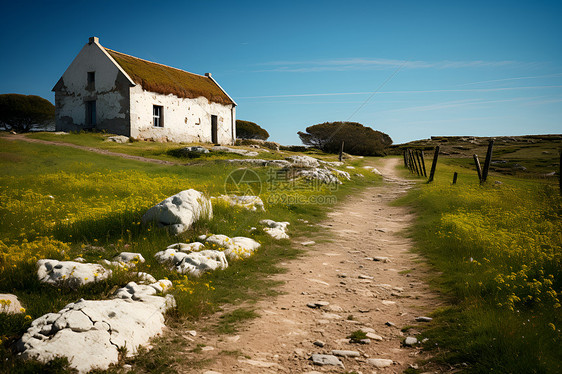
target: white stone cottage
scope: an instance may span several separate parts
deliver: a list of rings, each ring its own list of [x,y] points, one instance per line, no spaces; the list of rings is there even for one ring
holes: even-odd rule
[[[97,37],[91,37],[67,69],[54,87],[57,131],[105,130],[109,133],[124,135],[137,139],[148,139],[158,141],[193,142],[203,142],[219,144],[233,144],[236,138],[235,114],[237,105],[233,100],[208,73],[203,76],[141,59],[108,49],[102,46]]]

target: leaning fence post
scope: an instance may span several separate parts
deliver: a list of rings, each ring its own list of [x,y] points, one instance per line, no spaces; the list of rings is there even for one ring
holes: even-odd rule
[[[562,149],[560,152],[559,173],[559,185],[560,193],[562,196]]]
[[[475,163],[478,175],[479,181],[480,183],[482,180],[482,172],[480,163],[477,154],[474,154],[473,156]]]
[[[482,173],[482,176],[481,183],[485,183],[487,179],[489,169],[491,162],[494,140],[490,140],[488,147],[488,148],[485,161],[484,166]]]
[[[406,151],[405,149],[403,153],[404,163],[404,167],[408,168],[408,164],[406,156]]]
[[[436,145],[435,149],[434,156],[431,169],[430,174],[428,181],[428,183],[433,181],[438,157],[440,147]]]
[[[342,141],[340,150],[339,155],[339,162],[342,162],[344,147],[344,141]]]
[[[458,175],[458,173],[456,172],[454,172],[452,184],[455,185],[457,181]]]
[[[426,166],[425,168],[424,154],[422,149],[420,152],[420,153],[422,165],[424,177],[426,177],[427,179]]]
[[[415,169],[416,174],[419,176],[420,174],[419,168],[415,157],[415,150],[411,150],[411,155]]]
[[[415,154],[418,166],[420,172],[420,176],[423,176],[423,171],[421,162],[419,154],[419,150],[415,150]]]

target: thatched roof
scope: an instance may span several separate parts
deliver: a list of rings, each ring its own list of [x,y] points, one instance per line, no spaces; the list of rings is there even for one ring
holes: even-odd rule
[[[145,90],[163,94],[173,94],[179,97],[188,98],[206,97],[209,101],[227,105],[235,103],[232,100],[220,87],[212,78],[205,76],[195,74],[179,69],[148,61],[105,48],[109,54],[121,67],[130,77],[134,82],[141,85]]]

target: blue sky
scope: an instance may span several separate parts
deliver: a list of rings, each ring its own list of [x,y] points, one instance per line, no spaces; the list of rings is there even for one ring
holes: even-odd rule
[[[115,50],[200,74],[210,72],[238,103],[238,118],[256,122],[269,131],[272,140],[287,144],[301,144],[297,134],[308,126],[328,121],[355,121],[387,133],[398,143],[440,135],[464,135],[487,136],[562,133],[562,1],[330,1],[227,1],[209,0],[175,2],[167,1],[55,1],[4,3],[0,20],[0,50],[4,51],[0,63],[0,93],[36,94],[54,102],[53,86],[90,36],[98,36],[102,45]]]

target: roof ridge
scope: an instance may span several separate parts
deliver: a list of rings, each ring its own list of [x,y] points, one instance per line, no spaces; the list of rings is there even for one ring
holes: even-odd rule
[[[182,72],[194,75],[204,78],[209,78],[208,76],[190,72],[182,69],[167,65],[152,61],[141,58],[121,52],[113,50],[109,48],[105,47],[102,47],[105,49],[109,51],[123,55],[139,60],[157,65],[164,66],[162,67],[170,68],[181,71]]]

